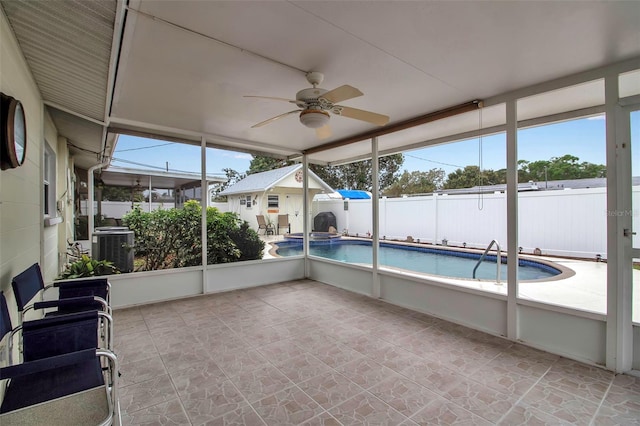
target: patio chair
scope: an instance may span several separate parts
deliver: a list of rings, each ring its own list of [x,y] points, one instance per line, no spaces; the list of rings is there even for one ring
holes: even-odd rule
[[[289,224],[288,214],[284,214],[286,215],[278,215],[277,233],[280,234],[280,228],[285,228],[287,229],[287,233],[291,233],[290,222]]]
[[[69,281],[57,281],[48,286],[44,285],[40,266],[36,263],[12,279],[12,286],[18,307],[18,324],[22,323],[25,312],[33,308],[38,309],[57,307],[57,311],[47,313],[46,315],[55,315],[64,314],[86,310],[101,310],[110,314],[109,297],[110,284],[106,278],[94,278]],[[27,306],[35,296],[40,295],[40,301],[44,300],[45,292],[54,288],[58,289],[58,301],[47,301],[47,307],[40,302],[38,308],[32,305]]]
[[[97,337],[99,312],[95,311],[71,314],[25,322],[13,330],[4,294],[0,291],[0,341],[8,334],[6,353],[10,365],[0,368],[0,379],[3,383],[4,390],[0,408],[0,423],[4,426],[31,424],[64,425],[72,424],[95,425],[121,424],[117,394],[117,358],[111,351],[98,348]],[[25,348],[25,362],[12,364],[11,343],[16,332],[21,332]]]
[[[258,224],[258,234],[262,228],[264,231],[265,236],[268,228],[264,215],[256,215],[257,220]]]

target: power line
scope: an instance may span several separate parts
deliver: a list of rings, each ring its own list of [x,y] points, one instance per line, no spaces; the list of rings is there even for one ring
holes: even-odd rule
[[[139,150],[148,149],[170,145],[175,144],[171,142],[167,142],[167,143],[160,144],[144,147],[132,148],[128,149],[118,150],[118,152],[122,152],[135,151]]]
[[[161,170],[166,171],[166,168],[164,167],[155,166],[147,164],[135,162],[133,161],[121,159],[113,157],[112,160],[117,162],[121,162],[136,165],[146,167]]]
[[[459,168],[464,168],[464,166],[453,164],[435,161],[436,160],[430,160],[420,157],[413,155],[408,154],[404,154],[405,156],[417,159],[424,161],[433,163],[441,165],[449,166]]]
[[[137,162],[132,161],[128,160],[120,159],[113,157],[112,159],[113,161],[126,163],[140,166],[159,170],[172,172],[191,173],[196,173],[193,171],[188,171],[176,169],[168,169],[165,167],[156,166]],[[215,172],[213,173],[207,173],[207,175],[225,175],[225,173]]]

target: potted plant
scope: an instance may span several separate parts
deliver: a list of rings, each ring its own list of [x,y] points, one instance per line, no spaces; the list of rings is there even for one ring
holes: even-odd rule
[[[64,271],[58,276],[57,280],[68,279],[72,279],[77,278],[116,274],[121,273],[113,263],[106,260],[102,260],[100,261],[93,259],[87,255],[82,255],[80,259],[70,264],[65,271]]]

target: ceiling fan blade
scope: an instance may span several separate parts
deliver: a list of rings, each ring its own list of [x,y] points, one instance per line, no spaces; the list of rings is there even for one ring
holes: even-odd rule
[[[328,101],[333,104],[347,100],[364,95],[360,90],[349,85],[344,85],[323,94],[320,98]]]
[[[274,97],[260,96],[246,95],[242,97],[249,98],[258,98],[262,99],[275,100],[287,102],[292,103],[296,103],[296,101],[294,100],[284,98]]]
[[[330,126],[327,124],[319,128],[316,128],[316,134],[319,140],[320,139],[325,139],[331,136],[332,132]]]
[[[268,119],[252,126],[251,127],[251,128],[255,128],[260,127],[280,119],[291,114],[300,112],[300,110],[293,110]]]
[[[339,106],[342,110],[337,114],[349,118],[365,121],[379,126],[385,126],[389,121],[391,117],[384,115],[354,108],[343,106]]]

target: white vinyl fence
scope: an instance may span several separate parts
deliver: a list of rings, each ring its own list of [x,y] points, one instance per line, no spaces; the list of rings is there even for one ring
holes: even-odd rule
[[[102,210],[102,215],[107,218],[113,218],[120,219],[133,208],[130,201],[123,202],[111,201],[103,201],[101,206]],[[172,202],[151,202],[151,210],[164,209],[164,210],[174,208],[175,204]],[[228,203],[211,203],[209,207],[215,207],[222,212],[228,211]],[[149,211],[149,202],[137,202],[133,205],[140,206],[143,211]],[[87,215],[87,201],[85,200],[81,202],[81,215]],[[94,204],[94,211],[98,212],[97,201]]]
[[[438,244],[461,246],[484,248],[495,238],[505,250],[507,246],[506,227],[506,193],[481,195],[435,195],[401,198],[380,198],[380,239],[406,240],[409,235],[416,241]],[[589,188],[558,191],[520,192],[518,196],[519,219],[519,245],[524,253],[532,253],[538,248],[543,254],[587,258],[594,258],[600,254],[606,260],[606,223],[608,214],[625,214],[633,216],[634,226],[640,226],[638,219],[640,212],[606,212],[606,188]],[[320,212],[332,212],[336,217],[338,231],[351,235],[368,236],[373,232],[371,200],[347,200],[347,208],[343,200],[314,200],[312,207],[311,221]],[[634,207],[640,200],[640,187],[633,187]],[[634,236],[634,247],[640,244],[639,236]]]
[[[101,207],[101,214],[106,218],[113,218],[120,219],[127,213],[133,209],[133,205],[140,206],[143,211],[149,211],[149,202],[137,202],[133,203],[129,201],[103,201]],[[151,202],[151,210],[164,209],[170,209],[174,207],[174,202]],[[87,215],[87,201],[84,199],[81,203],[81,215]],[[94,204],[94,212],[98,213],[98,203],[97,200]]]

